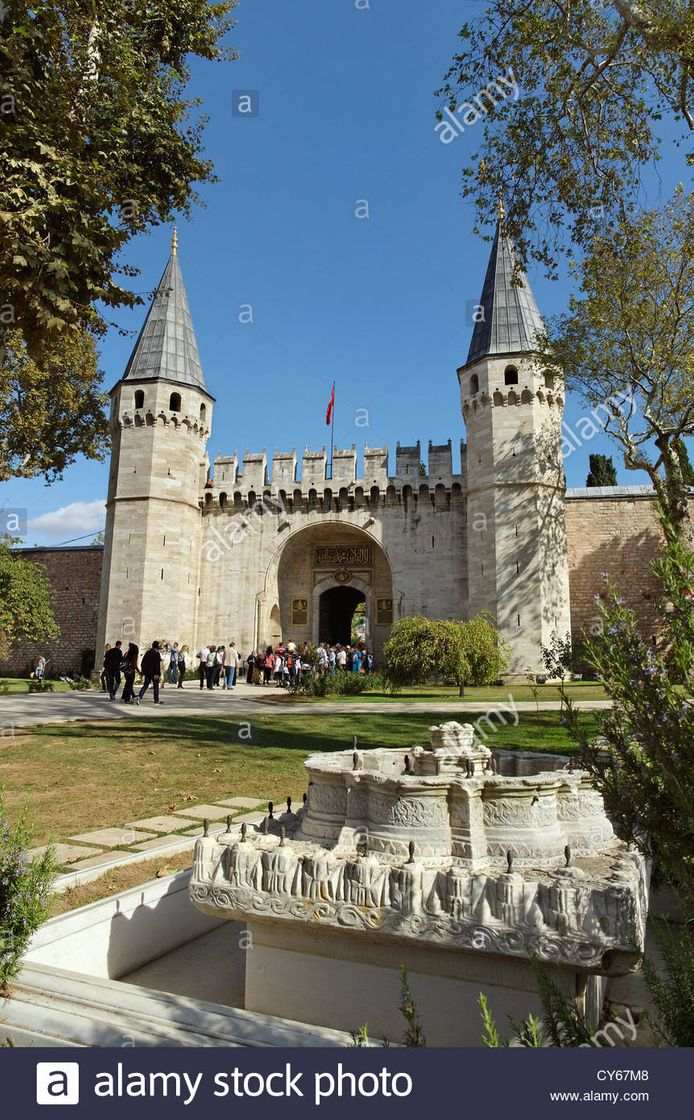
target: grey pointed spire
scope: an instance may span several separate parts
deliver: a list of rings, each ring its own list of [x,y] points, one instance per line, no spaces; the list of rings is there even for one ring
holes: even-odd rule
[[[502,232],[503,212],[500,206],[500,213],[480,300],[481,314],[478,309],[466,366],[484,357],[532,351],[535,347],[534,340],[537,333],[545,329],[526,274],[520,271],[516,285],[512,283],[516,256],[512,240]]]
[[[123,380],[162,379],[207,391],[186,293],[177,253],[178,239],[174,229],[170,256],[124,374]]]

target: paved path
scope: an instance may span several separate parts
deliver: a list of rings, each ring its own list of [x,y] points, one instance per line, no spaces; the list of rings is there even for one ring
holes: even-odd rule
[[[498,700],[490,701],[445,700],[420,702],[414,701],[356,702],[336,700],[310,704],[289,698],[283,690],[241,684],[231,693],[223,690],[201,691],[195,685],[184,689],[166,688],[162,690],[162,705],[155,706],[149,692],[139,706],[124,705],[118,700],[112,702],[101,692],[63,692],[51,694],[25,694],[0,696],[0,738],[5,737],[15,729],[53,723],[176,716],[216,716],[231,715],[249,718],[264,714],[311,715],[347,713],[357,714],[446,712],[452,715],[484,711],[535,712],[535,701],[512,702],[512,689],[500,689]],[[608,709],[612,702],[605,700],[593,700],[576,703],[584,710]],[[559,701],[546,701],[540,705],[543,711],[557,711],[561,708]]]

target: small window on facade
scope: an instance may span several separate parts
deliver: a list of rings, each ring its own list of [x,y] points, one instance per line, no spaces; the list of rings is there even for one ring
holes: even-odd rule
[[[200,410],[199,415],[201,421],[204,422],[206,418],[206,406],[203,402],[200,406]]]
[[[518,385],[518,370],[512,366],[506,368],[504,375],[504,382],[506,386],[514,385]]]
[[[476,395],[479,390],[479,379],[477,374],[472,374],[470,381],[470,389],[471,395]]]
[[[544,381],[545,387],[552,390],[555,384],[555,379],[553,374],[544,374]]]
[[[144,406],[144,391],[139,390],[134,393],[134,406],[136,410],[142,409]]]
[[[169,407],[170,411],[175,412],[181,412],[181,398],[180,394],[176,393],[172,393],[170,397]]]

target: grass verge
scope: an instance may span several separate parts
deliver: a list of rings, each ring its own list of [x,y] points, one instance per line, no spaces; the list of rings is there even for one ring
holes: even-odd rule
[[[121,826],[133,821],[225,797],[242,795],[280,801],[289,794],[295,797],[305,788],[304,758],[310,753],[351,748],[354,734],[363,749],[426,743],[428,726],[450,719],[450,712],[337,714],[313,716],[307,712],[291,714],[260,715],[249,721],[229,716],[149,718],[142,720],[56,725],[34,728],[0,740],[0,781],[5,789],[5,805],[12,818],[27,804],[34,827],[35,846],[100,827]],[[572,745],[556,713],[522,714],[516,727],[511,720],[491,731],[483,724],[488,746],[568,752]],[[595,713],[585,712],[582,717],[591,728],[596,722]],[[475,723],[477,713],[465,713],[464,720]]]
[[[115,868],[89,882],[73,887],[53,896],[50,906],[49,916],[52,917],[106,898],[112,895],[150,881],[155,878],[161,878],[169,876],[192,865],[193,854],[191,850],[166,858],[162,857]]]

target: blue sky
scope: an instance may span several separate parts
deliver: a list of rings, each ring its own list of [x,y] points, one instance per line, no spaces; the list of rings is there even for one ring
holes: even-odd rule
[[[478,5],[458,0],[368,0],[275,0],[242,0],[230,40],[242,57],[233,63],[195,65],[190,93],[203,99],[209,119],[205,144],[222,182],[203,188],[204,205],[179,227],[180,257],[209,391],[218,399],[208,454],[263,449],[319,448],[326,443],[325,409],[331,385],[336,380],[336,445],[389,445],[393,466],[395,443],[459,441],[464,434],[455,368],[465,361],[471,332],[467,303],[480,295],[490,245],[473,234],[474,212],[460,197],[460,168],[474,141],[473,129],[450,145],[440,143],[434,133],[436,100],[433,95],[455,50],[457,29]],[[95,532],[102,525],[108,466],[81,459],[50,487],[41,480],[19,480],[0,486],[0,507],[26,508],[29,519],[28,543],[55,543]],[[142,269],[133,286],[145,296],[156,286],[169,252],[170,229],[160,228],[130,244],[127,260]],[[134,342],[112,330],[100,347],[106,387],[118,380]],[[565,308],[569,288],[532,271],[531,282],[542,314],[551,315]],[[619,452],[598,437],[566,460],[569,485],[584,485],[589,451]],[[249,120],[232,116],[233,90],[259,91],[259,115]],[[118,326],[136,332],[146,309],[117,313]],[[578,401],[568,401],[566,420],[570,426],[585,410]],[[253,305],[253,324],[239,322],[241,306]],[[667,192],[679,169],[666,167],[662,174]],[[620,469],[620,482],[639,483],[645,478]]]

